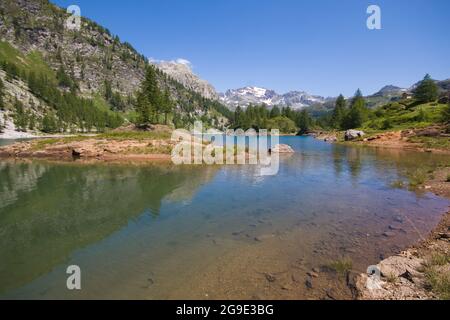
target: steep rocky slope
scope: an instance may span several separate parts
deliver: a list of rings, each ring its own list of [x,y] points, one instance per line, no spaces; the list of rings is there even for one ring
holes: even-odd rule
[[[202,96],[208,99],[216,100],[220,99],[214,87],[205,80],[202,79],[193,72],[191,64],[187,60],[179,59],[175,61],[164,61],[156,62],[154,65],[163,71],[169,76],[189,89],[200,94]]]
[[[0,5],[0,68],[8,72],[7,67],[16,73],[14,77],[2,77],[6,85],[5,99],[6,103],[1,112],[4,119],[6,115],[11,116],[16,98],[23,104],[25,109],[38,117],[49,111],[48,101],[27,86],[31,76],[36,77],[38,83],[42,78],[51,86],[57,85],[61,95],[70,92],[78,97],[92,99],[95,107],[103,111],[110,110],[122,112],[134,110],[136,93],[144,77],[148,60],[133,48],[131,44],[121,41],[119,37],[112,35],[110,31],[88,19],[82,18],[80,29],[68,29],[66,24],[70,16],[65,10],[56,6],[45,0],[1,0]],[[168,90],[176,105],[175,110],[177,117],[183,119],[182,123],[187,126],[195,120],[201,118],[214,126],[224,125],[227,121],[224,114],[228,117],[226,108],[218,102],[210,99],[215,97],[203,89],[193,86],[185,86],[172,76],[158,70],[157,74],[159,84],[162,90]],[[34,100],[34,109],[30,110],[30,100]],[[9,129],[13,120],[10,117]]]

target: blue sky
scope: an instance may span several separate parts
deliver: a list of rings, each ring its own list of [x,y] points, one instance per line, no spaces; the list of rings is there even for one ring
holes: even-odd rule
[[[90,0],[52,0],[63,8],[75,3],[80,6],[82,15],[90,18],[105,26],[124,41],[128,41],[140,52],[150,58],[165,60],[185,59],[191,62],[196,73],[211,83],[220,91],[250,85],[266,87],[282,93],[292,90],[302,90],[326,96],[335,96],[340,93],[350,96],[360,87],[365,94],[374,93],[387,84],[408,87],[428,73],[437,79],[450,78],[450,1],[446,0],[278,0],[130,0],[126,1]],[[380,6],[382,14],[382,30],[368,30],[366,26],[367,15],[366,10],[371,3]]]

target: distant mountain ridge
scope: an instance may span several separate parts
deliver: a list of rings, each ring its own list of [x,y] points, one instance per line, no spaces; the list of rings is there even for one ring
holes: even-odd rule
[[[313,95],[303,91],[292,91],[285,94],[278,94],[276,91],[264,88],[251,86],[247,86],[239,89],[231,89],[220,95],[220,100],[234,110],[237,106],[246,107],[252,104],[253,105],[259,105],[264,104],[269,107],[278,106],[288,106],[293,109],[297,110],[317,104],[325,103],[328,99],[321,96]]]
[[[325,97],[317,95],[312,95],[303,91],[293,91],[283,94],[278,94],[276,91],[264,88],[251,86],[247,86],[239,89],[231,89],[219,95],[221,101],[231,109],[234,110],[237,106],[246,107],[250,105],[258,105],[265,104],[269,108],[274,106],[287,107],[297,110],[305,108],[309,108],[314,113],[320,113],[335,107],[334,103],[337,97]],[[393,85],[387,85],[383,87],[377,92],[373,94],[365,96],[369,108],[374,108],[394,100],[402,98],[404,94],[412,94],[419,82],[408,88],[403,88]],[[450,91],[450,79],[444,80],[437,80],[436,83],[441,92],[445,92]]]

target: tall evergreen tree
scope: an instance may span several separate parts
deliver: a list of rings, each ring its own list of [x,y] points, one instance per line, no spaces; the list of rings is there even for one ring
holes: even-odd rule
[[[104,96],[106,100],[106,101],[110,102],[113,98],[113,91],[112,89],[111,82],[105,79],[104,84],[105,89]]]
[[[274,118],[280,116],[281,114],[279,107],[275,106],[276,107],[273,107],[270,113],[270,118]]]
[[[347,114],[344,121],[344,129],[352,129],[360,127],[367,119],[368,113],[368,109],[367,109],[365,100],[359,88],[353,97],[350,109]]]
[[[172,111],[173,113],[174,105],[174,104],[170,96],[170,92],[167,90],[166,89],[163,96],[162,111],[164,114],[164,124],[167,125],[168,123],[168,116]]]
[[[151,123],[158,123],[160,114],[166,111],[166,107],[167,109],[169,104],[169,100],[165,101],[166,96],[162,94],[158,85],[157,75],[156,70],[153,66],[147,66],[145,78],[138,93],[137,106],[136,108],[138,113],[138,125],[147,125]]]
[[[428,73],[414,91],[414,98],[418,100],[418,101],[422,103],[426,103],[435,101],[438,97],[438,88],[435,82]]]
[[[58,129],[57,122],[57,120],[54,114],[52,113],[47,113],[44,117],[42,121],[42,126],[41,130],[46,133],[56,133]]]
[[[152,111],[153,107],[150,103],[146,94],[142,92],[140,92],[138,96],[137,101],[136,110],[138,114],[138,118],[137,121],[139,126],[143,126],[147,125],[151,123],[153,117],[152,115]]]
[[[307,111],[303,109],[299,114],[298,117],[296,125],[298,126],[299,130],[299,134],[307,134],[310,130],[312,123],[312,119]]]
[[[244,113],[241,107],[239,106],[238,105],[235,111],[234,118],[234,126],[236,129],[244,127],[243,126],[244,118],[243,120]]]
[[[16,98],[15,101],[14,106],[15,110],[14,115],[14,124],[16,128],[20,131],[26,132],[28,125],[28,116],[24,108],[23,103]]]
[[[156,71],[155,67],[149,65],[146,70],[146,74],[144,82],[142,84],[142,93],[145,94],[151,107],[151,116],[154,123],[158,122],[158,116],[162,110],[162,94],[159,88]]]
[[[73,82],[71,78],[67,75],[62,65],[58,68],[57,75],[56,75],[58,82],[59,86],[66,88],[72,88],[73,86]]]
[[[3,110],[5,107],[4,103],[5,87],[3,82],[1,78],[0,80],[0,110]]]
[[[336,101],[335,108],[332,115],[331,122],[332,127],[336,129],[339,129],[343,127],[343,122],[346,115],[346,102],[344,97],[341,93],[337,99]]]

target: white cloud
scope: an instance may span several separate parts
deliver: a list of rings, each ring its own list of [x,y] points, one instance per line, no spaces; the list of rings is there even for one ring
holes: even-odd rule
[[[189,60],[182,58],[178,58],[174,60],[168,60],[170,61],[165,60],[161,60],[157,59],[150,57],[152,58],[148,58],[149,62],[156,65],[169,64],[176,64],[185,66],[192,70],[193,69],[193,65],[192,64]]]
[[[189,60],[181,58],[179,58],[175,60],[176,63],[185,65],[191,67],[192,67],[192,63]]]

